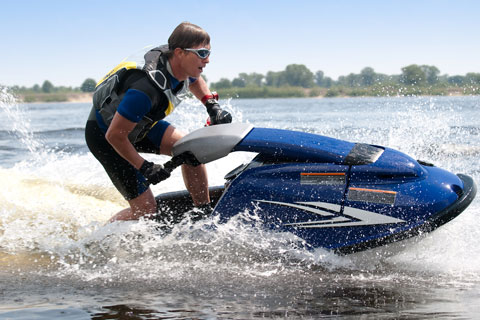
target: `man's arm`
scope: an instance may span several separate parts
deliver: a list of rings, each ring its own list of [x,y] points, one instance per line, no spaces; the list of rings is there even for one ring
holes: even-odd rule
[[[214,99],[206,83],[202,77],[200,77],[194,82],[190,85],[189,89],[205,106],[210,118],[211,125],[226,123],[232,123],[232,117],[229,112],[221,109],[216,99]]]
[[[143,165],[144,160],[135,149],[131,142],[129,141],[128,136],[133,129],[135,127],[136,123],[129,120],[124,117],[117,112],[116,112],[112,121],[107,131],[106,135],[106,139],[118,153],[126,160],[136,168],[138,169]]]
[[[117,112],[116,112],[106,134],[106,139],[116,151],[119,154],[133,166],[140,171],[149,183],[156,184],[166,179],[170,176],[170,172],[164,169],[163,165],[150,162],[142,158],[128,138],[129,133],[134,129],[136,123],[127,119]]]
[[[189,88],[190,90],[195,96],[197,98],[200,100],[205,96],[211,94],[211,92],[208,87],[208,86],[205,81],[202,77],[199,77],[196,81],[191,84]]]

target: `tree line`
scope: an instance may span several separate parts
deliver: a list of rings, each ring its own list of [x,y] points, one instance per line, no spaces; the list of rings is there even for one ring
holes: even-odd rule
[[[53,83],[46,79],[42,84],[43,85],[36,84],[29,88],[24,86],[20,87],[21,86],[12,86],[11,88],[14,92],[22,94],[30,93],[47,94],[57,93],[80,92],[93,92],[95,88],[96,84],[95,80],[91,78],[87,78],[80,87],[71,87],[59,86],[57,87],[53,85]]]
[[[351,73],[346,76],[341,76],[336,80],[324,75],[323,71],[312,72],[305,65],[299,64],[291,64],[286,66],[285,70],[276,72],[270,71],[264,75],[259,73],[241,73],[232,80],[224,78],[210,84],[213,89],[220,89],[270,86],[271,87],[290,87],[313,88],[317,86],[321,88],[330,88],[336,86],[343,86],[352,88],[359,87],[369,87],[380,84],[397,84],[411,86],[434,86],[438,85],[463,86],[480,86],[480,73],[468,73],[464,76],[460,75],[448,76],[450,75],[440,75],[440,70],[434,66],[414,64],[401,68],[401,74],[397,75],[388,75],[375,72],[373,68],[369,67],[363,68],[359,74]],[[36,84],[31,88],[15,86],[11,88],[18,92],[30,91],[38,93],[49,93],[70,91],[93,92],[95,88],[96,82],[93,78],[87,78],[79,88],[65,87],[55,87],[50,81],[45,80],[41,86]]]
[[[412,94],[440,94],[445,93],[446,89],[466,88],[465,93],[479,94],[480,80],[480,73],[468,73],[464,75],[441,75],[439,70],[436,66],[414,64],[403,67],[399,75],[388,75],[376,72],[370,67],[364,67],[359,74],[351,73],[334,80],[330,77],[326,76],[323,71],[312,72],[304,64],[290,64],[281,72],[268,71],[265,75],[257,73],[241,73],[232,80],[225,78],[210,84],[214,90],[230,92],[246,92],[244,88],[262,88],[267,89],[295,87],[308,89],[315,94],[320,91],[314,89],[323,88],[326,95],[334,96],[339,94],[354,95],[385,95],[384,92],[393,93],[399,90],[403,90]]]
[[[240,73],[232,80],[225,78],[209,84],[210,88],[217,91],[224,97],[236,97],[245,98],[270,97],[339,96],[337,95],[357,96],[414,95],[430,94],[437,95],[445,95],[453,92],[463,94],[480,94],[480,73],[471,72],[464,75],[441,75],[439,70],[436,66],[414,64],[403,67],[400,74],[390,75],[375,72],[372,67],[365,67],[357,74],[353,73],[339,77],[335,80],[325,75],[323,71],[312,72],[304,64],[290,64],[282,71],[269,71],[265,74],[255,73]],[[30,88],[16,86],[10,87],[14,92],[31,101],[40,100],[45,96],[52,101],[61,101],[67,99],[66,95],[70,93],[93,92],[97,82],[91,78],[86,78],[81,86],[76,88],[60,86],[56,87],[50,81],[46,80],[41,85],[37,84]],[[208,79],[202,75],[206,81]]]
[[[43,85],[36,84],[31,87],[19,86],[13,86],[9,88],[13,94],[17,95],[20,101],[27,102],[62,102],[77,98],[83,93],[93,92],[96,84],[95,80],[88,78],[78,87],[54,86],[52,82],[46,79],[42,84]]]

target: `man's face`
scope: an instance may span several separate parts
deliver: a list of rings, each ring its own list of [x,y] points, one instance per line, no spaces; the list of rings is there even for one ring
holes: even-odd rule
[[[183,71],[186,75],[190,77],[199,78],[204,69],[209,62],[209,56],[203,59],[201,58],[194,52],[183,50],[181,58],[181,62],[180,64]],[[210,45],[198,45],[189,49],[198,49],[205,48],[210,50]]]

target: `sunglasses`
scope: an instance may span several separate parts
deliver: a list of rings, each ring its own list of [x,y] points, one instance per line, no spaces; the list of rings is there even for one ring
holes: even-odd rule
[[[211,52],[210,50],[205,48],[196,49],[188,48],[183,49],[183,50],[195,53],[200,59],[205,59],[209,56]]]

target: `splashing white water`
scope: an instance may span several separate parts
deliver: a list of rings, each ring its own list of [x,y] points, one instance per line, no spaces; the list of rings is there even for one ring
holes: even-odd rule
[[[62,154],[52,152],[40,141],[36,140],[32,132],[26,107],[17,105],[12,96],[2,94],[2,107],[12,125],[11,130],[31,153],[31,157],[9,169],[0,169],[0,179],[6,186],[0,195],[0,251],[4,254],[19,256],[26,253],[27,258],[22,261],[24,268],[38,266],[42,255],[48,268],[38,268],[39,272],[58,277],[73,277],[88,281],[125,282],[136,280],[170,282],[243,281],[297,274],[318,267],[331,273],[356,270],[381,270],[387,268],[410,271],[415,270],[442,272],[449,274],[471,275],[480,270],[479,252],[475,245],[478,223],[474,215],[479,211],[477,201],[461,216],[436,232],[409,243],[400,254],[393,256],[371,253],[340,257],[322,249],[313,251],[306,249],[301,240],[290,235],[265,231],[256,221],[255,212],[239,212],[238,216],[223,225],[213,218],[196,225],[187,220],[175,227],[171,234],[164,235],[153,221],[105,224],[110,216],[127,205],[111,184],[98,162],[90,154]],[[448,138],[452,128],[443,121],[451,116],[449,110],[436,112],[434,101],[421,104],[413,104],[393,115],[395,125],[388,129],[388,145],[410,153],[432,155],[431,151],[422,151],[422,146],[433,144]],[[206,118],[204,107],[195,101],[188,101],[168,119],[187,132],[198,128],[199,120]],[[238,165],[251,159],[252,154],[237,153],[207,165],[212,185],[224,184],[223,175]],[[176,170],[168,181],[153,188],[154,194],[184,189],[180,171]],[[238,121],[244,115],[230,99],[225,105]],[[316,123],[298,123],[299,129],[312,132],[318,131]],[[355,140],[360,140],[374,131],[367,128]],[[162,162],[168,158],[148,155],[149,159]],[[451,163],[438,153],[433,153],[446,164]],[[404,143],[407,139],[415,140],[413,144]],[[291,123],[284,121],[284,127],[290,127]]]
[[[44,155],[44,146],[41,141],[34,138],[31,128],[31,123],[27,115],[26,109],[25,105],[21,106],[18,104],[16,99],[13,94],[10,93],[8,89],[4,87],[0,87],[0,108],[5,114],[7,116],[8,122],[11,126],[10,130],[14,135],[18,136],[20,142],[29,150],[33,157],[37,160],[41,159]]]

